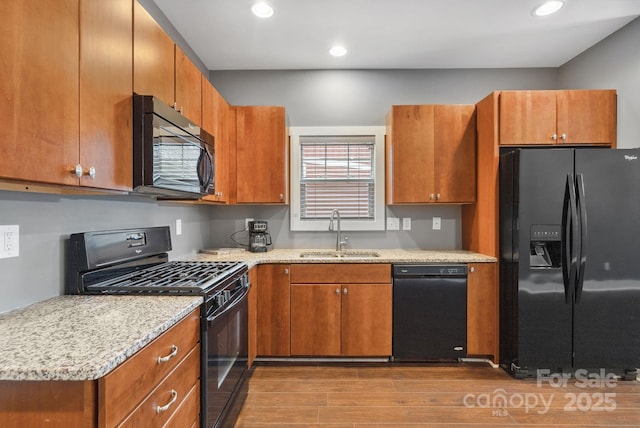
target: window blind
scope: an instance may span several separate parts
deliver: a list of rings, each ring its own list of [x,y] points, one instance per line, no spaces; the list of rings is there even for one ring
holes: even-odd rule
[[[332,209],[339,209],[341,218],[367,220],[374,219],[375,215],[374,136],[352,136],[332,137],[300,137],[301,152],[300,197],[301,220],[329,219]]]

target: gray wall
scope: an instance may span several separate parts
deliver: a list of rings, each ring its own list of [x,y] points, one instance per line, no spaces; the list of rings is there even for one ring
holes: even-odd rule
[[[453,104],[457,103],[474,104],[496,89],[554,89],[557,84],[556,79],[557,69],[538,69],[416,70],[324,70],[290,71],[210,71],[210,79],[223,96],[233,105],[285,105],[290,126],[339,126],[384,125],[386,114],[392,104]],[[402,206],[387,208],[387,214],[396,217],[411,217],[412,231],[349,232],[350,247],[358,248],[461,249],[461,206]],[[228,236],[231,232],[244,229],[244,218],[268,219],[275,247],[318,248],[332,248],[335,244],[335,234],[328,232],[293,232],[289,230],[289,209],[255,206],[251,207],[221,207],[212,209],[213,245],[222,247],[235,246]],[[437,232],[430,229],[434,215],[442,218],[443,228]],[[240,233],[237,240],[247,243],[246,234]]]
[[[556,85],[556,69],[487,69],[465,70],[330,70],[246,71],[210,71],[210,80],[227,101],[234,105],[285,105],[290,126],[341,126],[384,125],[386,112],[392,104],[451,103],[474,104],[495,89],[554,89]]]
[[[19,225],[19,257],[0,259],[0,312],[27,305],[34,302],[63,294],[64,258],[64,241],[71,233],[88,231],[147,226],[162,226],[167,225],[171,227],[173,249],[170,254],[171,259],[197,252],[200,248],[210,246],[211,237],[209,207],[157,202],[149,198],[100,196],[96,197],[64,196],[16,192],[0,191],[0,225]],[[175,219],[182,219],[182,235],[175,236]]]
[[[562,66],[558,72],[559,88],[606,88],[617,89],[618,97],[618,132],[617,139],[619,148],[631,148],[640,147],[640,49],[638,45],[640,41],[640,19],[636,19],[620,30],[579,56]]]

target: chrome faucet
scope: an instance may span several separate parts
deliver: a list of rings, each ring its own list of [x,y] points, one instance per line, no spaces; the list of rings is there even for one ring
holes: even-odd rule
[[[337,232],[336,239],[336,251],[342,251],[344,246],[347,244],[346,239],[343,241],[341,236],[340,213],[338,209],[333,209],[331,213],[329,226],[329,230]],[[337,218],[337,231],[334,225],[334,218]]]

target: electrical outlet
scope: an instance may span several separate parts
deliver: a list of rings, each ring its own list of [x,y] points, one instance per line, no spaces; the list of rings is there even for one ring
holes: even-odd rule
[[[434,230],[441,230],[441,217],[433,217],[433,221],[432,228]]]
[[[5,225],[0,227],[0,258],[19,257],[19,225]]]
[[[409,231],[407,230],[411,230],[411,218],[403,218],[402,221],[402,230]]]
[[[249,222],[255,221],[254,220],[254,218],[245,218],[245,230],[248,230],[249,228]]]
[[[387,230],[398,230],[400,229],[399,218],[389,217],[387,217]]]
[[[181,219],[176,219],[176,235],[181,235],[182,233],[182,224]]]

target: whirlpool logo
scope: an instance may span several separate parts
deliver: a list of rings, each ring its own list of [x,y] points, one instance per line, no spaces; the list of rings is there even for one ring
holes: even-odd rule
[[[638,160],[636,159],[639,158],[635,155],[624,155],[624,159],[630,161]]]

